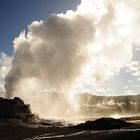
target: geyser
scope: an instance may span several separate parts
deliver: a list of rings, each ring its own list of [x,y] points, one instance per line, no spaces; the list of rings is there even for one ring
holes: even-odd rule
[[[6,91],[6,98],[12,98],[17,95],[22,98],[31,105],[32,110],[42,116],[53,116],[51,117],[60,116],[65,116],[73,113],[77,113],[78,109],[78,103],[75,99],[73,92],[77,92],[79,88],[84,89],[90,86],[98,86],[113,75],[119,73],[121,69],[125,67],[132,59],[133,53],[133,44],[135,39],[139,34],[137,29],[139,26],[139,10],[140,6],[136,0],[119,1],[107,0],[81,0],[81,3],[74,12],[70,10],[63,14],[53,14],[48,17],[47,21],[34,21],[29,25],[27,35],[24,31],[14,41],[14,55],[11,68],[6,77],[6,83],[5,87]]]

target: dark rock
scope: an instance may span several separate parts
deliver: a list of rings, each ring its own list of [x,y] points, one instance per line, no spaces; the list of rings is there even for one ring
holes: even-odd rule
[[[29,115],[30,116],[32,114],[30,110],[30,106],[25,104],[24,104],[23,100],[19,99],[21,98],[16,97],[13,99],[8,99],[0,98],[0,118],[6,118],[4,119],[8,118],[6,119],[14,118],[19,119],[23,118],[21,119],[27,119]]]
[[[15,103],[20,105],[24,105],[23,99],[22,101],[19,97],[15,97],[14,100]]]
[[[126,122],[120,119],[108,118],[102,118],[98,119],[94,121],[87,121],[84,123],[79,124],[73,127],[78,129],[93,130],[106,130],[117,129],[124,128],[131,125],[131,123]]]

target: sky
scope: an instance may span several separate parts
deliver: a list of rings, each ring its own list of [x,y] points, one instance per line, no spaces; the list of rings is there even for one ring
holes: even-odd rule
[[[0,27],[0,51],[1,55],[0,62],[0,66],[2,67],[0,73],[2,75],[0,79],[1,79],[1,86],[3,89],[4,79],[4,78],[8,70],[6,70],[5,66],[8,67],[6,66],[10,65],[13,53],[14,49],[13,48],[13,41],[15,37],[18,37],[22,30],[27,30],[28,26],[32,21],[37,20],[47,20],[48,16],[53,13],[59,13],[64,12],[64,13],[69,9],[76,9],[77,6],[80,2],[80,0],[58,0],[60,1],[52,0],[19,0],[0,0],[0,20],[1,18]]]
[[[21,31],[26,30],[28,25],[33,21],[36,20],[46,20],[51,13],[58,13],[65,12],[69,9],[76,9],[77,6],[80,2],[80,0],[58,0],[60,1],[52,0],[19,0],[0,0],[0,21],[1,19],[0,26],[0,52],[4,52],[8,54],[8,55],[12,55],[13,51],[13,39],[19,35]]]
[[[62,27],[69,27],[65,31],[60,29],[57,33],[63,33],[66,37],[70,32],[71,27],[76,26],[80,35],[75,36],[75,38],[72,38],[73,36],[67,36],[73,39],[67,39],[73,42],[77,48],[75,49],[70,46],[67,46],[73,50],[71,50],[63,48],[57,51],[61,53],[57,55],[61,55],[66,52],[67,58],[66,56],[54,58],[54,64],[57,65],[55,60],[64,58],[63,59],[67,61],[57,61],[58,63],[62,63],[65,65],[61,65],[63,69],[57,69],[61,72],[65,70],[67,63],[73,68],[70,68],[71,71],[66,75],[60,73],[50,73],[57,67],[52,65],[51,65],[49,61],[45,62],[47,66],[54,68],[49,70],[43,67],[44,65],[43,58],[39,56],[34,64],[37,65],[41,63],[40,67],[41,67],[45,74],[41,73],[42,77],[39,75],[34,75],[40,79],[46,75],[54,75],[54,80],[49,77],[45,77],[51,85],[58,84],[58,79],[55,77],[62,78],[61,81],[65,81],[67,80],[71,82],[75,79],[76,75],[75,73],[80,73],[81,67],[86,66],[82,72],[84,73],[80,77],[76,89],[94,94],[103,95],[117,95],[140,94],[140,58],[139,37],[137,34],[135,43],[130,41],[135,39],[129,35],[130,31],[136,32],[136,29],[132,28],[139,25],[135,24],[139,15],[136,10],[137,8],[135,7],[136,1],[134,1],[134,7],[132,4],[132,10],[134,14],[131,16],[131,13],[125,11],[125,5],[123,9],[120,5],[120,9],[116,8],[117,3],[112,3],[113,6],[108,7],[108,13],[107,17],[103,16],[105,9],[103,5],[95,2],[95,6],[99,4],[99,7],[94,9],[96,14],[92,15],[93,6],[92,8],[90,4],[94,4],[94,0],[83,0],[81,5],[75,13],[76,8],[80,4],[80,0],[29,0],[0,0],[0,51],[0,84],[2,88],[5,82],[5,77],[9,70],[14,74],[13,67],[17,68],[17,53],[13,56],[14,48],[20,48],[20,46],[23,46],[22,41],[29,41],[31,48],[36,45],[31,41],[27,39],[33,38],[35,39],[42,38],[44,44],[45,42],[43,34],[38,34],[41,32],[44,33],[42,28],[46,28],[50,29],[52,25],[44,25],[46,20],[50,23],[54,23],[56,20],[56,25],[55,23],[53,28],[57,30],[59,19],[62,15]],[[91,32],[90,29],[96,30],[95,36],[97,41],[91,41],[93,47],[88,47],[88,51],[83,49],[83,46],[79,49],[78,45],[85,46],[82,44],[86,44],[86,46],[90,46],[90,33],[91,35],[95,32]],[[87,51],[87,53],[81,54],[81,57],[67,52],[77,52],[78,48],[80,53],[81,52]],[[88,56],[91,55],[88,59],[92,62],[83,63],[86,57],[89,52]],[[63,35],[62,38],[56,41],[56,46],[62,43]],[[54,16],[48,16],[52,13],[57,13],[55,14],[64,13],[59,17],[58,15]],[[99,25],[93,25],[93,21],[97,19],[99,20]],[[67,10],[74,10],[74,13],[65,14]],[[117,19],[116,23],[113,22],[113,16],[116,14]],[[38,56],[37,50],[33,50],[34,54],[33,55],[34,57]],[[124,4],[129,7],[132,0],[130,0]],[[79,25],[78,20],[84,21],[84,25]],[[13,40],[19,36],[19,40],[15,41],[15,45],[13,45]],[[11,65],[14,56],[16,65]],[[68,21],[70,17],[74,22],[67,23],[67,19]],[[28,71],[28,66],[26,69],[26,64],[21,61],[25,67],[25,70]],[[26,60],[25,56],[21,56],[19,59]],[[49,38],[57,37],[55,33],[54,34]],[[28,25],[30,25],[31,31],[28,31]],[[90,16],[95,18],[91,22]],[[133,18],[135,14],[136,18],[133,23]],[[114,26],[117,33],[117,36],[114,32]],[[22,74],[26,77],[28,77],[27,73]],[[125,47],[131,45],[135,46],[137,47]],[[72,35],[76,35],[75,30],[73,30],[74,34]],[[69,43],[69,42],[64,41],[64,44]],[[54,44],[50,44],[56,49]],[[20,36],[20,34],[24,30],[26,35],[23,32]],[[36,33],[36,29],[40,32]],[[38,21],[43,20],[43,23]],[[83,32],[80,31],[85,28]],[[79,19],[76,18],[80,15]],[[48,37],[46,40],[49,42]],[[106,48],[102,47],[106,45]],[[114,45],[114,48],[110,47]],[[41,53],[45,56],[46,54]],[[60,74],[63,76],[59,77]],[[48,60],[50,59],[48,55]],[[66,77],[69,79],[64,79]],[[76,36],[77,40],[75,41]],[[116,9],[113,11],[112,9]],[[30,32],[32,33],[30,36]],[[108,42],[108,38],[110,39]],[[53,48],[51,51],[53,52]]]

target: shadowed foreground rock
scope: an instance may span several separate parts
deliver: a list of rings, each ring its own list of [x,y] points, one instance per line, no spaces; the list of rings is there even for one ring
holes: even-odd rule
[[[132,125],[132,123],[129,123],[124,121],[120,119],[108,118],[102,118],[98,119],[94,121],[87,121],[84,123],[79,124],[73,127],[75,128],[87,130],[105,130],[118,129],[127,127]]]
[[[19,119],[24,121],[28,121],[28,119],[33,118],[34,115],[31,113],[30,106],[25,104],[24,104],[23,100],[19,99],[21,98],[16,97],[13,99],[8,99],[0,98],[0,119]]]
[[[120,119],[107,118],[103,118],[93,121],[88,121],[84,123],[74,126],[65,126],[62,122],[58,122],[53,120],[48,120],[40,119],[35,115],[31,114],[30,106],[25,104],[24,103],[20,98],[15,97],[14,99],[8,99],[0,98],[0,140],[20,140],[24,139],[27,140],[31,139],[38,140],[38,139],[43,140],[47,140],[51,139],[56,140],[105,140],[117,140],[140,139],[140,125],[139,125],[128,123]],[[112,131],[111,129],[117,129]],[[99,131],[101,130],[106,130],[104,131]]]

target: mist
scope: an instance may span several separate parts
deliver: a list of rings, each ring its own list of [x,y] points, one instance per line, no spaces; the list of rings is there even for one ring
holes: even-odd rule
[[[5,80],[6,98],[11,98],[18,96],[31,105],[31,109],[42,117],[57,117],[61,118],[68,117],[72,117],[69,115],[77,115],[79,111],[80,100],[76,100],[75,96],[79,89],[83,89],[86,90],[88,86],[96,87],[101,85],[111,77],[117,74],[132,61],[135,44],[139,35],[138,26],[140,13],[139,12],[140,4],[135,0],[120,1],[106,0],[81,0],[81,3],[75,11],[69,10],[65,13],[55,14],[51,14],[46,21],[33,21],[28,27],[27,34],[24,30],[13,42],[14,46],[14,54],[11,68],[7,75]]]

